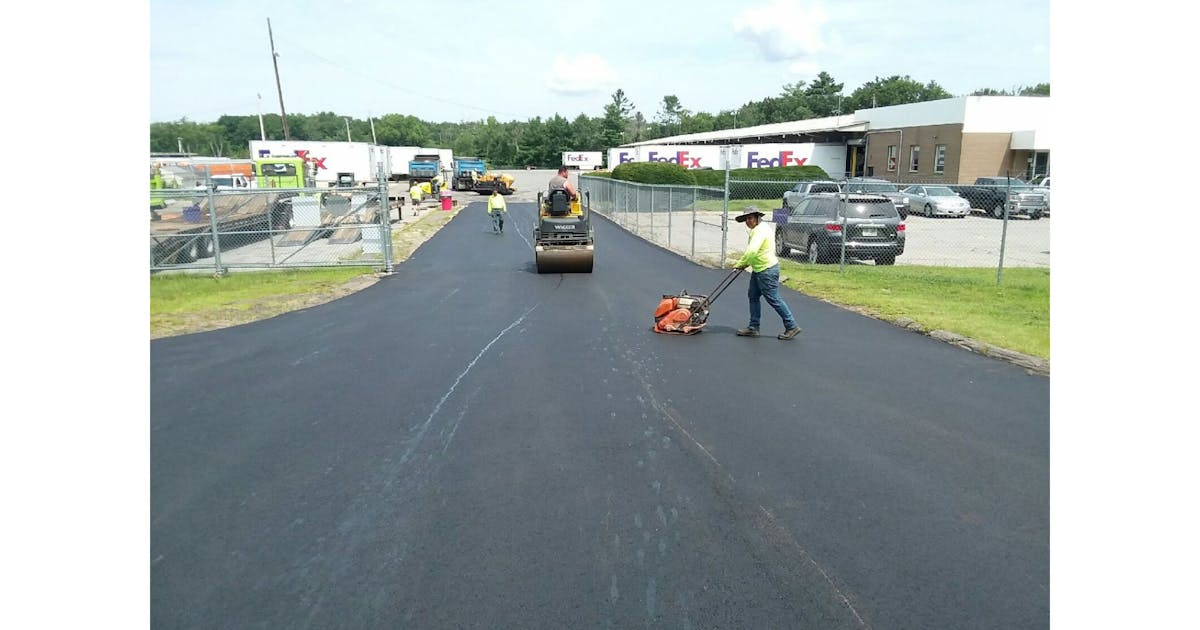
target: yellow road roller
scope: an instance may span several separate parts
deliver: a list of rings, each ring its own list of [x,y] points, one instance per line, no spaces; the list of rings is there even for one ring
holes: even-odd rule
[[[571,200],[566,190],[553,190],[548,194],[538,193],[539,222],[534,232],[535,261],[538,273],[591,273],[593,268],[594,233],[590,223],[590,196],[584,192],[585,208],[580,199]]]

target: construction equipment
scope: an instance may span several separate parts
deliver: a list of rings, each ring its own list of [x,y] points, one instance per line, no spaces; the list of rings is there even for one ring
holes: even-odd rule
[[[739,268],[731,271],[709,295],[691,295],[685,290],[676,295],[664,294],[654,313],[655,325],[651,328],[655,333],[689,335],[699,333],[706,325],[711,305],[733,282],[743,269]]]
[[[460,157],[454,159],[451,178],[452,190],[459,191],[467,191],[474,190],[475,180],[486,172],[486,165],[483,159],[474,157]]]
[[[491,172],[487,172],[475,178],[473,190],[481,194],[491,194],[492,191],[497,191],[503,195],[507,195],[512,194],[515,190],[515,179],[511,176],[503,173]]]
[[[409,163],[409,180],[417,182],[427,182],[433,180],[441,171],[442,164],[440,155],[435,153],[426,153],[424,154],[417,154]]]
[[[538,273],[591,273],[593,268],[594,244],[594,232],[590,222],[590,195],[585,193],[586,209],[579,198],[572,200],[566,190],[553,190],[548,195],[538,192],[537,205],[539,209],[539,223],[534,232],[535,261]]]

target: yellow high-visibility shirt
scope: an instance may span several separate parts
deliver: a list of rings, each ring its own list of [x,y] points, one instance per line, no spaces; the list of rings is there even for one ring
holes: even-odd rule
[[[765,223],[760,222],[756,227],[749,231],[748,244],[745,252],[732,267],[739,268],[749,264],[754,272],[762,272],[779,263],[775,250],[775,243],[773,227]]]
[[[506,212],[506,201],[502,195],[494,195],[489,198],[488,204],[489,212],[496,210]]]

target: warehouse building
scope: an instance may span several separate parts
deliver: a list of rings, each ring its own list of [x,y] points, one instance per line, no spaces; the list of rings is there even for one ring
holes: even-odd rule
[[[860,110],[854,114],[668,137],[623,145],[624,149],[636,150],[643,147],[786,144],[840,145],[845,148],[844,171],[832,176],[870,176],[901,182],[973,183],[977,177],[1012,175],[1027,179],[1050,172],[1050,97],[969,96]]]

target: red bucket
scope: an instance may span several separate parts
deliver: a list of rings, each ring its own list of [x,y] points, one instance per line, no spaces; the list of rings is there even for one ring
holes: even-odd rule
[[[448,211],[452,209],[452,198],[448,195],[441,197],[441,209]]]

